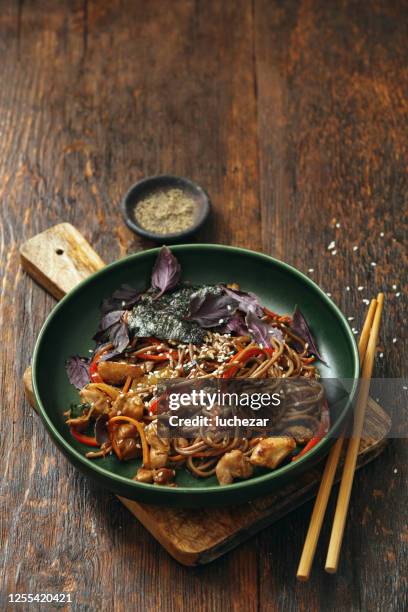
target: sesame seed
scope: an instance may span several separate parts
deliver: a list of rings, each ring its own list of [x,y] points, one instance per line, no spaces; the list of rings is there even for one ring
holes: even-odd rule
[[[396,474],[398,473],[398,469],[396,468],[394,468],[393,473]]]
[[[357,289],[359,291],[361,291],[365,288],[362,286],[358,286]]]
[[[314,268],[309,268],[308,271],[309,273],[313,273],[314,272]]]
[[[364,299],[362,300],[365,305],[368,305],[370,303],[369,299]]]
[[[397,341],[397,339],[395,336],[392,340],[392,341],[394,345]]]
[[[358,330],[354,329],[356,330],[353,330],[353,334],[357,335],[358,334]]]
[[[379,355],[380,358],[382,359],[384,357],[384,353],[382,351]]]
[[[335,248],[333,251],[332,249],[332,255],[336,255],[337,251]]]
[[[403,390],[407,390],[408,388],[406,385],[403,385]]]
[[[327,249],[330,250],[334,249],[335,247],[335,241],[333,241],[328,245]]]
[[[400,297],[401,293],[399,292],[398,291],[395,295],[397,298]]]
[[[328,292],[325,294],[329,297],[333,296],[332,295],[332,294]]]
[[[341,226],[341,225],[338,221],[335,225],[336,228],[340,228]]]
[[[371,262],[370,266],[371,265],[373,267],[375,267],[377,265],[376,262]]]
[[[353,321],[354,319],[354,317],[348,317],[348,321]]]
[[[385,233],[384,235],[384,232],[380,232],[380,237],[384,237]]]
[[[219,324],[220,324],[224,323],[224,319],[220,318],[219,320]]]
[[[397,285],[395,284],[393,284],[392,287],[393,290],[396,290],[397,289]]]
[[[346,291],[350,291],[350,286],[346,286]]]

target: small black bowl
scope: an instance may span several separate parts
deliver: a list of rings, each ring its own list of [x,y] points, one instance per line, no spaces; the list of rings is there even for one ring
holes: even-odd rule
[[[125,221],[128,227],[140,235],[154,241],[161,243],[168,243],[177,242],[183,240],[199,230],[206,220],[210,211],[210,200],[208,194],[197,184],[185,178],[168,175],[160,175],[146,178],[134,184],[128,191],[124,197],[122,203],[122,208]],[[185,230],[169,234],[160,234],[147,230],[140,226],[136,219],[134,212],[137,203],[157,191],[164,191],[171,188],[176,188],[180,189],[190,196],[194,201],[197,207],[197,215],[191,226]]]

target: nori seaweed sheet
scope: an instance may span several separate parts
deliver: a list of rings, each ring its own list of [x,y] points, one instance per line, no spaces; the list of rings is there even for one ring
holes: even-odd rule
[[[143,295],[140,300],[133,308],[128,317],[128,325],[131,336],[144,337],[153,337],[165,340],[169,339],[178,341],[182,343],[191,343],[199,345],[203,343],[207,330],[200,327],[199,323],[183,320],[188,313],[191,295],[198,292],[205,294],[219,295],[223,292],[218,286],[194,285],[185,285],[154,299],[158,292],[150,290]]]

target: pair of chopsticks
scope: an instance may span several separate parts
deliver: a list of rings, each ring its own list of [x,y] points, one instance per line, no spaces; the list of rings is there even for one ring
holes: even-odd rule
[[[331,534],[325,566],[325,570],[329,573],[335,573],[337,569],[352,487],[368,397],[381,319],[384,297],[383,293],[379,293],[376,299],[371,300],[358,346],[360,362],[362,367],[361,382],[354,415],[354,423],[346,454]],[[328,457],[315,503],[297,572],[297,578],[303,581],[308,580],[330,494],[339,460],[345,436],[343,432],[332,448]]]

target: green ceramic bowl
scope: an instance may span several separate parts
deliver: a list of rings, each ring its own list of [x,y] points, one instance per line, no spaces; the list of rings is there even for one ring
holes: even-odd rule
[[[152,267],[159,249],[154,249],[129,256],[110,265],[83,281],[58,303],[43,326],[36,344],[33,359],[33,387],[39,412],[54,442],[73,464],[103,487],[124,497],[145,502],[186,507],[234,504],[243,502],[268,493],[290,481],[294,481],[327,453],[334,438],[350,408],[351,400],[356,390],[359,373],[358,350],[349,326],[339,310],[316,284],[294,268],[268,256],[243,249],[218,245],[179,245],[172,249],[181,263],[184,279],[197,283],[238,282],[244,290],[255,292],[265,306],[282,313],[291,313],[297,303],[306,316],[329,367],[319,364],[321,375],[355,380],[349,401],[344,404],[335,416],[330,434],[304,457],[280,468],[221,488],[214,477],[201,480],[196,479],[184,470],[180,471],[175,488],[152,486],[131,480],[138,466],[138,461],[121,463],[113,456],[91,461],[84,456],[88,448],[73,440],[64,421],[63,413],[71,402],[78,402],[78,395],[67,379],[64,363],[68,356],[75,354],[87,355],[93,344],[92,337],[98,325],[100,301],[125,282],[142,289],[149,286]]]

